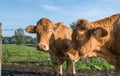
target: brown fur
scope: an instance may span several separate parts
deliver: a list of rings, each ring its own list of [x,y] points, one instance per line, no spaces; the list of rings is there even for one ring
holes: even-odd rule
[[[84,19],[80,19],[77,21],[75,30],[73,32],[72,36],[72,40],[71,44],[70,49],[67,53],[69,55],[70,59],[74,61],[78,60],[78,58],[89,56],[91,57],[92,56],[99,56],[105,58],[109,63],[114,65],[117,66],[116,70],[117,70],[116,75],[116,76],[120,76],[120,69],[117,69],[118,68],[118,64],[119,62],[115,60],[119,60],[120,58],[119,59],[120,53],[120,14],[116,14],[114,15],[113,15],[104,19],[99,20],[92,22],[90,22]],[[76,49],[74,46],[79,44],[79,45]],[[75,52],[76,50],[76,54],[72,52]]]
[[[39,44],[40,43],[44,45],[46,44],[49,48],[49,50],[44,50],[39,47],[41,47],[40,44],[38,45],[38,49],[41,50],[46,51],[44,52],[49,52],[51,57],[51,60],[54,66],[54,69],[57,74],[61,72],[62,71],[58,71],[63,69],[60,69],[60,65],[64,63],[62,62],[64,62],[66,58],[65,57],[66,51],[67,51],[70,44],[72,31],[71,29],[65,26],[63,22],[61,22],[54,24],[53,22],[46,18],[43,18],[38,21],[36,26],[30,26],[26,27],[26,32],[33,33],[33,32],[37,34],[37,40]],[[66,66],[70,66],[72,65],[71,61],[70,63],[68,59],[67,63],[68,65]],[[68,69],[70,68],[68,67],[67,67]]]

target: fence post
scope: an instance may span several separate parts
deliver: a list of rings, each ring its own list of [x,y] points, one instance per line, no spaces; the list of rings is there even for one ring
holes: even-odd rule
[[[2,23],[0,23],[0,76],[3,76],[1,75],[2,71]]]

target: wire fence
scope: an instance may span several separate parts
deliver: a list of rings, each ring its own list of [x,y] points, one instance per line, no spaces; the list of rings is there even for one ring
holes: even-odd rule
[[[2,23],[0,23],[0,76],[1,76],[1,69],[2,65],[1,67],[2,63],[2,61],[1,63],[2,59],[2,30],[1,26],[2,28]]]
[[[2,29],[2,31],[16,31],[18,29]],[[26,29],[21,29],[24,30]]]
[[[14,31],[18,29],[14,29],[10,28],[12,29],[2,29],[2,31]],[[72,29],[70,28],[56,28],[59,29]],[[50,29],[56,29],[54,28],[47,28]],[[25,29],[20,28],[20,29],[25,30]],[[42,30],[44,29],[40,29],[38,30]]]

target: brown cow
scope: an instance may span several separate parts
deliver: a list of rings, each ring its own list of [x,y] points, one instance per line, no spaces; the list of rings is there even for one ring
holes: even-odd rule
[[[47,18],[43,18],[38,21],[36,26],[30,25],[27,27],[26,28],[26,32],[32,33],[36,33],[37,34],[37,38],[38,46],[37,46],[40,51],[49,52],[50,56],[51,56],[51,60],[54,66],[54,70],[56,75],[62,75],[62,65],[65,60],[66,60],[66,61],[67,63],[67,72],[71,71],[73,75],[74,73],[75,75],[74,64],[74,63],[68,60],[67,61],[65,57],[66,50],[67,51],[70,44],[72,31],[71,29],[63,25],[63,22],[61,22],[54,24],[48,19]],[[74,70],[71,70],[72,69]]]
[[[76,28],[74,30],[72,34],[72,39],[69,50],[67,53],[67,55],[70,59],[70,60],[74,61],[74,62],[83,57],[98,56],[105,58],[108,62],[109,63],[115,65],[115,69],[116,73],[115,74],[116,76],[120,76],[120,14],[117,14],[113,15],[109,17],[96,21],[92,22],[90,22],[84,19],[79,19],[76,24]]]

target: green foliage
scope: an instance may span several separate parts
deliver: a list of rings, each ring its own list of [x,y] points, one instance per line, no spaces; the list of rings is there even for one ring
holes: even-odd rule
[[[2,44],[16,44],[17,40],[16,42],[16,36],[12,36],[10,37],[2,37]],[[33,38],[29,36],[24,36],[24,43],[27,44],[36,44],[37,43],[37,39],[35,38]]]
[[[86,58],[82,59],[78,62],[76,64],[77,69],[88,70],[104,70],[113,69],[115,68],[111,65],[107,63],[107,62],[104,58],[98,57],[92,57],[90,58]]]
[[[2,43],[5,44],[3,43],[7,44],[11,44],[11,38],[9,37],[2,37]]]
[[[70,26],[73,30],[75,27],[75,22],[72,22],[70,25]]]
[[[20,28],[15,31],[16,44],[20,45],[24,43],[24,30]]]
[[[36,44],[37,42],[37,38],[33,38],[29,36],[25,36],[25,43],[28,44]]]

